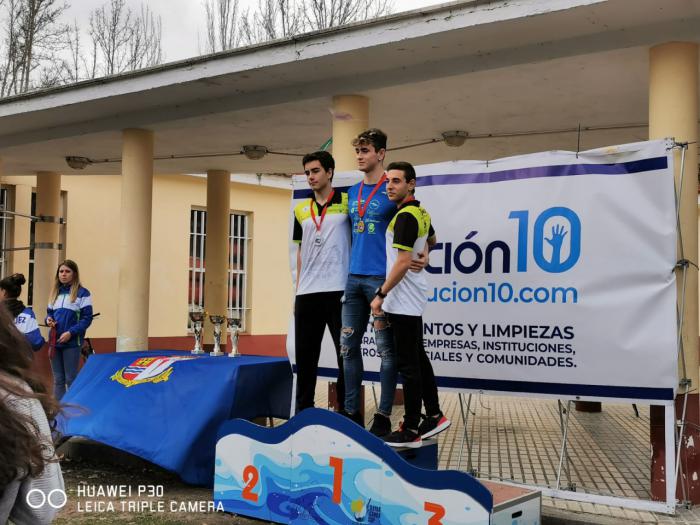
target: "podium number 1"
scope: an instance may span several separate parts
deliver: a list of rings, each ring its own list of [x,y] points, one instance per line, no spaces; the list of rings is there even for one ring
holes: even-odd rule
[[[332,501],[337,504],[341,504],[342,486],[342,479],[343,459],[341,458],[331,456],[329,460],[330,466],[334,469],[333,486],[333,492]]]
[[[429,519],[427,525],[442,525],[441,517],[442,519],[445,515],[445,510],[443,506],[434,503],[428,502],[424,502],[424,510],[433,514]]]
[[[253,493],[252,491],[256,486],[259,478],[259,474],[257,469],[253,465],[249,465],[244,468],[243,474],[243,479],[246,484],[242,491],[242,495],[243,499],[254,502],[258,502],[258,494]]]

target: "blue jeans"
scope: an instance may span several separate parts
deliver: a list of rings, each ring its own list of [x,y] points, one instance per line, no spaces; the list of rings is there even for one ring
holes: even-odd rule
[[[361,347],[362,341],[369,319],[371,302],[374,298],[376,289],[384,282],[384,276],[371,276],[350,274],[347,281],[342,308],[342,325],[340,345],[340,353],[343,358],[345,382],[345,411],[350,414],[357,414],[360,409],[360,392],[363,374],[363,364]],[[391,415],[397,380],[397,369],[392,336],[389,330],[379,330],[375,332],[377,350],[381,360],[380,369],[381,393],[378,412],[387,417]]]
[[[71,347],[67,348],[55,349],[54,355],[51,359],[51,364],[54,380],[54,396],[58,401],[62,398],[74,380],[77,375],[80,356],[80,347]]]

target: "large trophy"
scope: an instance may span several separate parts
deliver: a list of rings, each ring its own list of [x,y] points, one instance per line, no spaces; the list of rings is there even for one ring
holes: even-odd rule
[[[205,316],[203,309],[195,305],[189,313],[189,317],[193,324],[193,331],[195,339],[195,346],[191,353],[199,355],[205,353],[202,348],[202,329]]]
[[[227,328],[231,336],[231,352],[229,353],[229,357],[237,357],[240,355],[238,351],[238,344],[240,325],[240,321],[237,313],[234,313],[232,317],[227,317],[226,320],[227,324]]]
[[[222,325],[226,319],[224,316],[214,315],[210,315],[209,318],[214,327],[213,338],[214,336],[214,346],[213,351],[209,354],[212,356],[220,356],[225,355],[221,348]]]

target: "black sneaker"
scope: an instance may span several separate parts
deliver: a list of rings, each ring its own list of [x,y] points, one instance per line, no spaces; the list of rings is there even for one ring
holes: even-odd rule
[[[353,421],[364,428],[364,415],[359,412],[358,412],[354,414],[350,414],[344,410],[342,410],[338,413],[344,416]]]
[[[418,448],[422,446],[422,440],[420,434],[405,427],[403,423],[401,423],[398,430],[391,433],[383,438],[386,444],[392,447],[397,447]]]
[[[437,416],[430,416],[420,415],[423,419],[418,428],[418,431],[422,439],[426,439],[436,435],[445,430],[451,425],[451,421],[446,418],[441,411]]]
[[[391,422],[389,418],[379,413],[375,413],[372,424],[369,430],[369,432],[378,437],[381,438],[391,433]]]

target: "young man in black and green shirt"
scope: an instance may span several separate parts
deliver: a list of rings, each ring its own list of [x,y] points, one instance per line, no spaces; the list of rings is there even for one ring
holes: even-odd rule
[[[440,410],[437,387],[432,367],[423,345],[423,330],[422,315],[427,304],[427,283],[425,270],[410,273],[409,268],[413,257],[435,243],[435,235],[429,214],[414,197],[416,174],[412,165],[406,162],[393,162],[387,168],[387,197],[399,207],[386,231],[386,277],[371,305],[376,331],[380,327],[391,332],[398,364],[398,369],[403,381],[405,411],[403,422],[398,430],[383,438],[389,446],[420,448],[423,439],[433,436],[449,427],[451,423]],[[422,400],[425,404],[427,416],[421,416]]]

